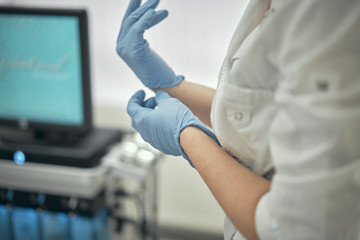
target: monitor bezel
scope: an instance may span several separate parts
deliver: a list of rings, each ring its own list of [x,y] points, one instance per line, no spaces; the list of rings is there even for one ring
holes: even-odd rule
[[[91,81],[90,74],[90,63],[88,17],[86,9],[74,9],[52,8],[39,8],[12,6],[8,7],[0,6],[0,14],[13,14],[36,15],[61,16],[72,16],[78,18],[80,38],[82,83],[83,111],[83,123],[80,125],[73,125],[39,122],[30,120],[25,122],[20,120],[16,120],[0,119],[0,128],[12,127],[19,130],[30,131],[37,131],[53,133],[71,134],[81,134],[89,132],[93,128],[92,117]]]

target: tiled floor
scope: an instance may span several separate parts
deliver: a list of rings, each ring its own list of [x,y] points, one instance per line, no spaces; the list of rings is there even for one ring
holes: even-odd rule
[[[200,231],[189,230],[185,229],[179,229],[174,228],[170,229],[160,229],[159,234],[160,235],[158,240],[220,240],[224,239],[222,234],[218,234]]]
[[[150,236],[143,236],[137,231],[131,228],[126,228],[122,230],[122,234],[114,235],[111,240],[222,240],[224,236],[220,233],[217,234],[208,232],[185,229],[171,228],[160,228],[156,237]]]

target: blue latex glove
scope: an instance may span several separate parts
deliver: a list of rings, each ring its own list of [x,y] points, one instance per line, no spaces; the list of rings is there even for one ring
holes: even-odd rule
[[[188,126],[195,126],[200,128],[216,142],[220,145],[215,135],[182,103],[178,99],[170,97],[167,93],[161,90],[156,92],[156,96],[144,101],[145,94],[142,90],[135,93],[130,99],[127,107],[127,111],[132,120],[132,125],[140,134],[145,141],[149,143],[155,148],[167,154],[178,156],[182,155],[193,166],[191,162],[182,149],[179,141],[179,137],[181,130]]]
[[[172,69],[154,52],[150,48],[148,43],[143,36],[145,31],[160,22],[167,17],[168,13],[166,10],[154,11],[160,0],[148,0],[147,2],[140,6],[142,0],[131,0],[123,20],[117,43],[117,52],[121,58],[125,61],[143,83],[147,87],[155,89],[158,88],[166,88],[174,86],[180,83],[185,78],[182,76],[176,76]]]

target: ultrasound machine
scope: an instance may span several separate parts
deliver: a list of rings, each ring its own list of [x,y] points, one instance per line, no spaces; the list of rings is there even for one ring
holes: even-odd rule
[[[92,120],[92,111],[90,77],[90,62],[87,15],[84,9],[49,9],[10,7],[0,7],[0,240],[71,240],[84,239],[95,240],[99,239],[108,240],[116,238],[116,234],[120,235],[125,223],[131,224],[143,234],[156,235],[156,162],[162,155],[140,139],[137,135],[122,130],[94,127]],[[131,204],[136,214],[128,213]]]

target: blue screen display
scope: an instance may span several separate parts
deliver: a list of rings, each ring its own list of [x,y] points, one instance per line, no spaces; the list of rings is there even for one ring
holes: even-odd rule
[[[66,125],[83,125],[83,114],[81,55],[79,25],[79,18],[72,16],[58,16],[15,14],[0,14],[0,118],[4,119]]]

